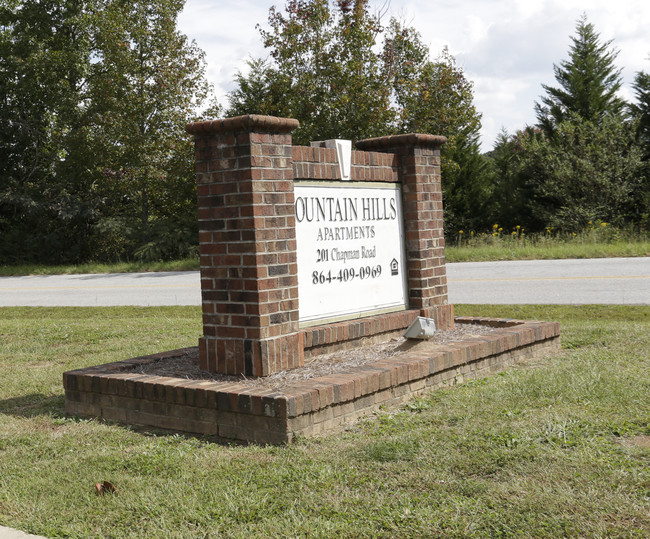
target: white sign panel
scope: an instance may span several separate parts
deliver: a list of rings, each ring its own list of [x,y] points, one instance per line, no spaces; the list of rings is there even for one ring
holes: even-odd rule
[[[407,306],[407,289],[405,271],[403,225],[400,188],[393,184],[307,183],[296,182],[294,187],[297,246],[299,309],[300,322],[351,318],[359,315],[398,310]]]

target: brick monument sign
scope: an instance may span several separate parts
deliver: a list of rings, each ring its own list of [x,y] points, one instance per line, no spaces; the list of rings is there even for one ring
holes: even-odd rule
[[[350,154],[347,172],[336,149],[315,145],[311,147],[292,146],[291,132],[299,126],[297,120],[251,115],[191,124],[186,129],[195,136],[199,213],[203,333],[199,346],[201,369],[223,374],[261,376],[304,365],[306,345],[339,345],[404,329],[418,316],[433,318],[439,330],[453,327],[453,307],[448,304],[444,251],[443,216],[439,151],[445,137],[429,135],[399,135],[360,141]],[[306,229],[302,243],[296,230]]]
[[[195,136],[199,215],[203,334],[196,346],[64,372],[65,413],[147,427],[265,443],[287,443],[298,435],[309,436],[337,429],[381,407],[395,405],[431,389],[490,374],[515,362],[557,352],[561,344],[558,323],[474,317],[453,317],[453,306],[448,304],[444,248],[440,155],[444,137],[414,134],[376,138],[358,142],[353,152],[350,141],[320,141],[308,147],[292,146],[291,132],[299,126],[296,120],[262,116],[245,116],[190,124],[186,129]],[[433,339],[398,341],[391,357],[370,357],[360,365],[349,365],[318,374],[319,355],[355,349],[363,356],[374,344],[401,337],[418,317],[424,317],[427,330],[466,327],[468,338],[438,342]],[[169,374],[164,365],[197,365],[202,374]],[[294,373],[272,374],[295,368]]]

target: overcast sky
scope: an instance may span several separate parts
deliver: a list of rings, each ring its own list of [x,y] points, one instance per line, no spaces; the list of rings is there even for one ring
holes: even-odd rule
[[[632,82],[637,71],[650,71],[650,3],[646,0],[412,0],[390,0],[385,21],[394,16],[419,30],[434,59],[447,46],[468,79],[474,83],[475,105],[482,114],[482,150],[490,150],[499,131],[504,128],[511,133],[535,122],[534,103],[543,94],[542,83],[556,85],[552,66],[568,58],[568,51],[578,18],[584,13],[600,35],[602,43],[613,39],[612,46],[619,51],[617,66],[623,70],[624,87],[621,94],[628,102],[633,100]],[[232,90],[234,77],[238,70],[245,70],[246,58],[267,56],[267,52],[262,46],[256,24],[266,25],[269,6],[285,7],[285,0],[188,0],[179,21],[180,29],[206,52],[208,67],[208,79],[214,86],[220,102],[225,105],[227,92]],[[370,0],[372,11],[381,9],[387,0]]]

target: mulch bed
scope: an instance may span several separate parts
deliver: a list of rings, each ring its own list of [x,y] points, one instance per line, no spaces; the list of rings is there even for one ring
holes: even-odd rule
[[[341,351],[320,355],[313,358],[303,367],[275,373],[267,377],[249,378],[216,374],[201,370],[199,366],[198,348],[180,356],[163,359],[135,368],[136,373],[195,380],[211,380],[217,382],[243,383],[252,387],[279,388],[290,386],[294,382],[339,373],[343,373],[353,368],[377,361],[385,360],[404,352],[433,344],[443,344],[463,341],[493,332],[494,328],[488,326],[475,324],[457,324],[454,330],[436,331],[431,339],[421,340],[399,338],[383,343],[365,346],[350,350]]]

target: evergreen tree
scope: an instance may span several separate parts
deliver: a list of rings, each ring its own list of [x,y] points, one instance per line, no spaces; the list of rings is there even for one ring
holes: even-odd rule
[[[535,105],[540,133],[531,132],[522,138],[522,151],[519,163],[519,184],[526,195],[526,206],[530,215],[530,228],[552,227],[559,230],[572,231],[582,230],[591,222],[599,220],[620,225],[638,221],[640,214],[640,193],[644,190],[640,147],[635,140],[636,123],[624,115],[625,102],[616,95],[621,86],[621,72],[613,65],[618,53],[611,48],[611,41],[601,45],[598,33],[584,15],[578,22],[570,50],[569,59],[554,67],[559,88],[543,86],[547,93],[540,104]]]
[[[639,196],[643,182],[641,151],[635,140],[636,125],[613,115],[605,116],[599,125],[575,115],[558,125],[553,137],[532,133],[522,139],[523,147],[521,170],[525,188],[530,195],[526,203],[531,219],[531,228],[553,227],[558,230],[579,232],[597,220],[622,226],[639,218]]]
[[[539,135],[539,131],[529,127],[510,136],[504,128],[497,137],[492,151],[485,155],[488,162],[488,173],[492,190],[492,196],[489,202],[491,210],[487,214],[493,223],[499,223],[504,229],[511,230],[518,226],[527,229],[534,228],[527,203],[531,196],[527,189],[521,173],[522,161],[525,155],[523,148],[523,141],[531,137]]]
[[[606,114],[620,115],[626,103],[616,95],[621,86],[621,70],[616,68],[614,62],[619,53],[611,48],[611,41],[601,44],[599,35],[592,24],[587,22],[585,14],[579,20],[576,27],[576,36],[571,38],[572,42],[569,52],[569,60],[561,62],[559,66],[554,64],[555,78],[560,87],[542,86],[548,95],[541,97],[541,103],[536,103],[535,108],[539,125],[547,134],[552,134],[560,124],[574,116],[595,124],[600,123]]]
[[[638,189],[636,198],[637,206],[637,212],[636,221],[647,230],[650,226],[650,76],[647,72],[641,71],[636,74],[635,80],[633,86],[638,101],[630,106],[634,118],[638,121],[637,136],[637,141],[643,151],[644,167],[642,176],[643,180]]]
[[[639,143],[643,146],[646,160],[650,160],[650,74],[642,71],[636,74],[633,86],[637,101],[630,106],[632,114],[638,119],[638,132],[637,132]]]

